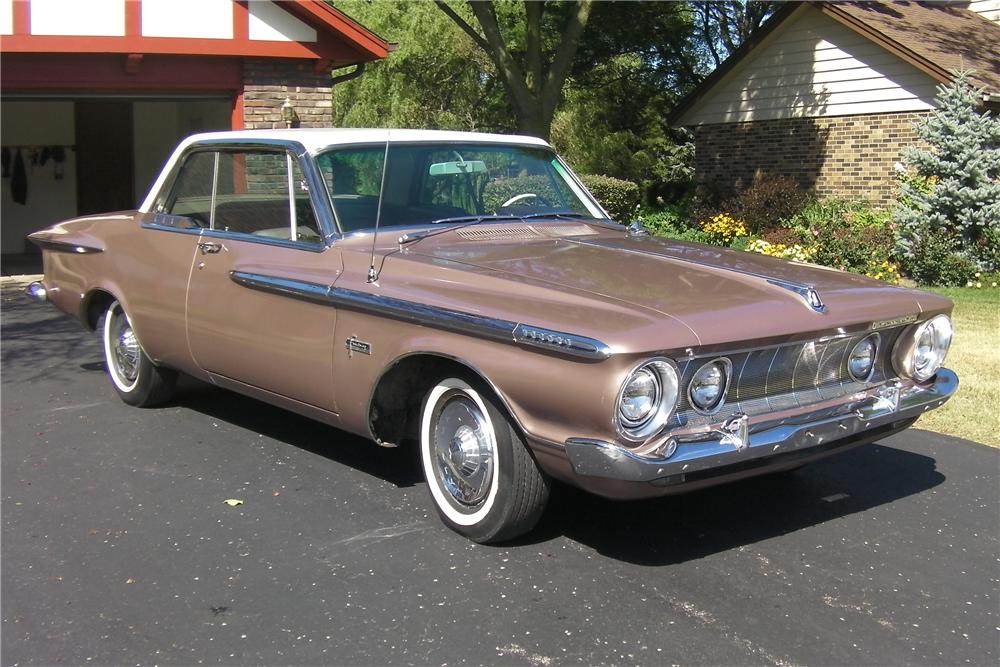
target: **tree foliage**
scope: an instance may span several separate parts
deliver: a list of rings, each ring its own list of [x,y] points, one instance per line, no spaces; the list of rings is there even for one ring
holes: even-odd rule
[[[511,131],[515,130],[510,106],[495,74],[492,63],[481,50],[469,41],[454,24],[431,3],[418,1],[374,2],[367,0],[337,0],[336,7],[398,47],[386,60],[369,64],[365,73],[357,79],[335,86],[333,90],[333,119],[335,125],[351,127],[397,127],[491,131]]]
[[[980,94],[969,81],[968,72],[959,71],[950,85],[939,87],[935,110],[916,124],[916,134],[929,147],[909,146],[903,152],[904,163],[916,173],[916,178],[906,178],[901,188],[900,203],[894,212],[899,227],[899,244],[906,257],[914,259],[932,245],[937,249],[943,243],[956,253],[988,270],[997,269],[1000,240],[1000,118],[978,110]]]
[[[332,0],[335,6],[398,47],[385,61],[370,64],[363,77],[334,87],[334,123],[343,126],[389,126],[529,133],[549,139],[577,170],[637,181],[648,201],[658,196],[673,198],[690,181],[692,148],[687,134],[666,124],[666,116],[677,100],[701,81],[714,63],[710,53],[726,54],[772,11],[775,3],[619,2],[572,0],[468,2],[464,0],[415,1]]]
[[[709,68],[716,68],[774,13],[781,3],[769,0],[720,1],[702,1],[689,3],[693,14],[693,38],[701,54],[708,62]]]
[[[478,0],[465,3],[465,7],[475,20],[470,21],[462,10],[443,0],[435,0],[437,5],[493,62],[496,74],[507,92],[520,132],[548,139],[553,116],[562,97],[563,87],[570,72],[580,41],[593,10],[593,0],[577,0],[572,3],[561,3],[556,11],[548,11],[554,3],[540,2],[519,3],[521,11],[511,11],[509,2],[499,11],[496,2]],[[554,26],[557,14],[561,20]],[[516,35],[524,40],[511,39]]]

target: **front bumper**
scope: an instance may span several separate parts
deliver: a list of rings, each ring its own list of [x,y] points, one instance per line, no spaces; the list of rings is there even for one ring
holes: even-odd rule
[[[704,432],[669,441],[665,451],[670,455],[642,456],[613,443],[593,439],[571,438],[566,441],[566,452],[576,475],[632,482],[647,482],[661,487],[721,476],[752,467],[764,469],[772,462],[792,466],[847,446],[872,441],[906,427],[922,413],[942,405],[956,390],[959,384],[956,374],[943,367],[929,384],[904,387],[897,384],[887,384],[872,393],[838,406],[779,420],[763,415],[744,420],[746,429],[740,435],[735,429]]]

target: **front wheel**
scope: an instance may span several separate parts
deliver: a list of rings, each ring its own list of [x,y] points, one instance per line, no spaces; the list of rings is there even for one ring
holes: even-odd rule
[[[176,383],[177,375],[175,371],[156,366],[144,352],[132,327],[129,317],[118,301],[112,301],[104,314],[103,337],[106,366],[116,392],[125,403],[140,407],[151,406],[168,400],[172,394]]]
[[[445,523],[454,530],[477,542],[490,543],[513,539],[530,531],[540,518],[547,502],[550,486],[549,478],[539,469],[515,427],[491,393],[459,378],[449,378],[440,382],[430,390],[424,402],[421,418],[420,444],[422,465],[434,505]]]

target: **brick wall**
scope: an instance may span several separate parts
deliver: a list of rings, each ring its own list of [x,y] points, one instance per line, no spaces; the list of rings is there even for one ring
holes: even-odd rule
[[[332,127],[331,76],[329,72],[315,73],[312,61],[253,58],[246,58],[243,65],[244,87],[244,121],[246,129],[266,129],[287,127],[281,115],[281,108],[286,98],[290,99],[300,120],[296,127]]]
[[[878,205],[890,204],[897,190],[893,167],[899,159],[902,147],[917,141],[912,124],[927,112],[912,112],[819,118],[784,119],[700,126],[692,128],[695,138],[695,167],[697,181],[708,186],[739,189],[749,184],[757,173],[783,174],[793,177],[805,188],[814,190],[820,197],[839,197],[866,201]]]

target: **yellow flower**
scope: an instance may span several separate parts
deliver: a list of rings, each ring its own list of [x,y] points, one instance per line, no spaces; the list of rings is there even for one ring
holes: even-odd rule
[[[977,287],[975,288],[980,288],[982,287],[982,283],[980,282],[976,282],[975,286]]]

